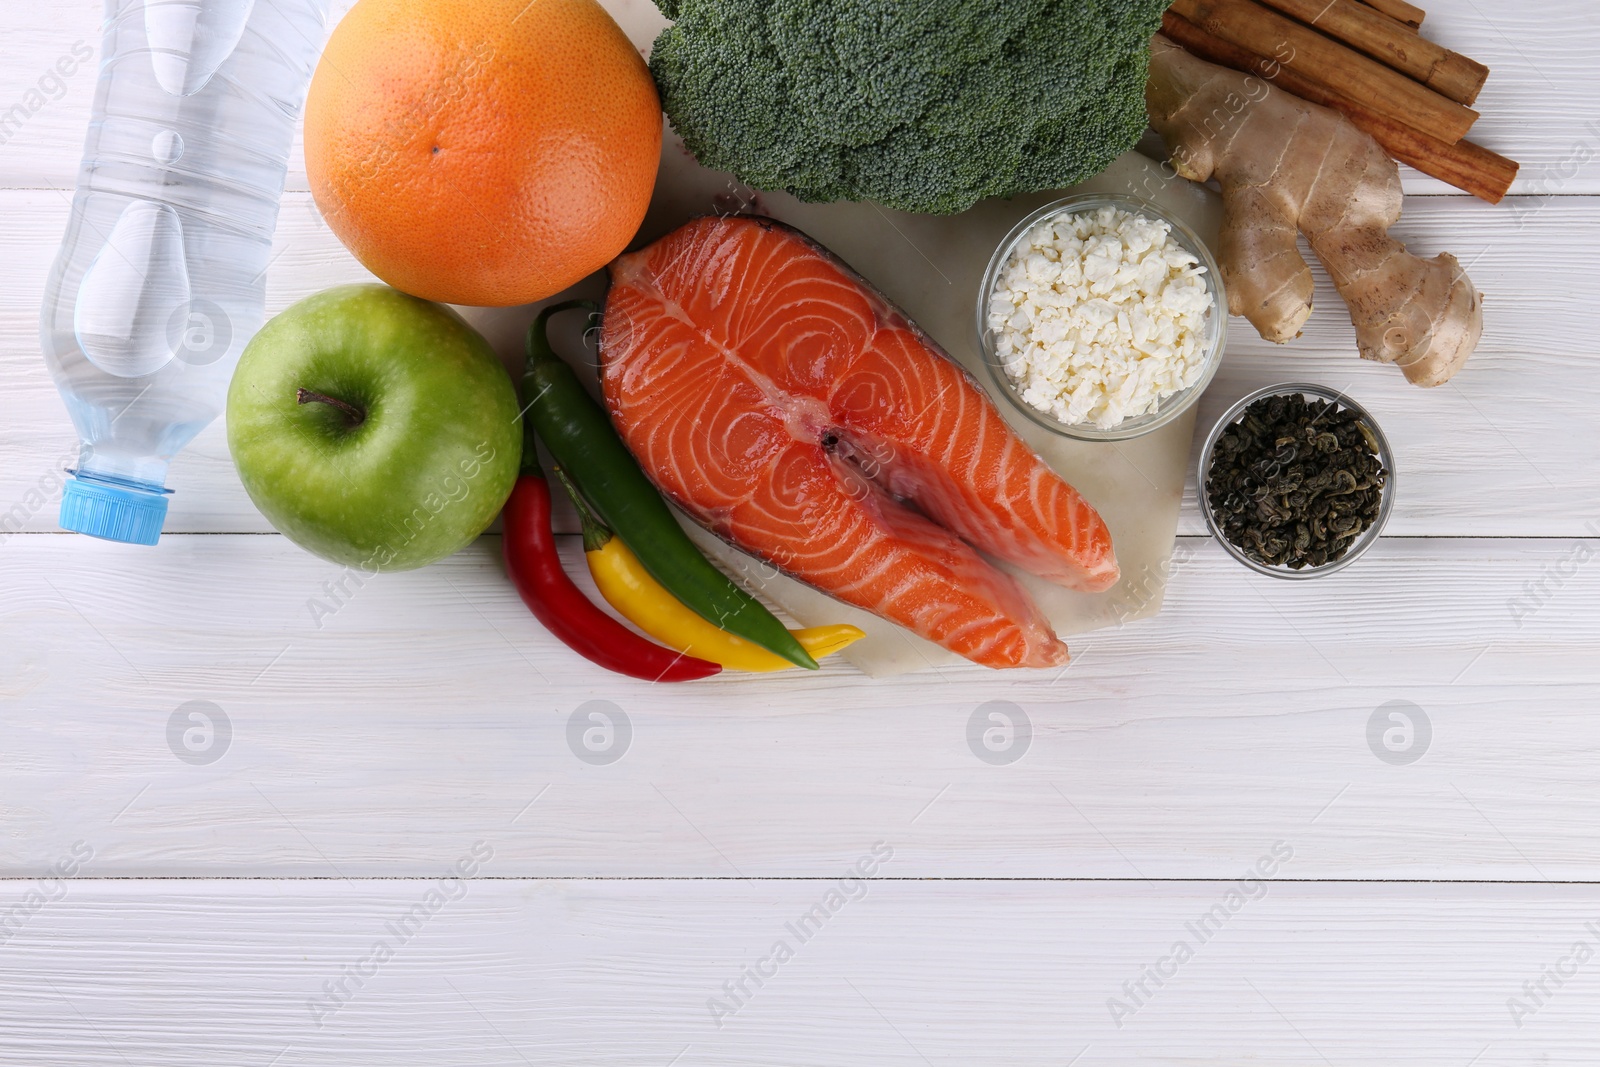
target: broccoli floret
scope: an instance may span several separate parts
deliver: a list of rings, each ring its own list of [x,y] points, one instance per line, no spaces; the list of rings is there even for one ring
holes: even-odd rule
[[[700,162],[760,189],[783,189],[809,201],[868,200],[912,212],[961,212],[979,199],[1069,186],[1097,174],[1136,142],[1146,125],[1143,94],[1148,42],[1170,0],[655,0],[664,13],[677,21],[656,39],[650,61],[668,118]]]

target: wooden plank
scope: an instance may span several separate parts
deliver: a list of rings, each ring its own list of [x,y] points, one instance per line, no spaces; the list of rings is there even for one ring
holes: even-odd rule
[[[1231,320],[1228,359],[1202,403],[1199,434],[1238,396],[1269,383],[1308,378],[1345,389],[1370,406],[1395,444],[1405,484],[1390,531],[1409,536],[1579,536],[1600,513],[1600,472],[1590,460],[1600,449],[1600,426],[1591,416],[1600,402],[1600,385],[1589,373],[1593,303],[1583,288],[1552,281],[1585,276],[1592,257],[1588,236],[1600,225],[1600,198],[1562,198],[1556,208],[1516,199],[1498,208],[1463,198],[1415,200],[1397,231],[1425,255],[1451,250],[1467,265],[1487,299],[1486,330],[1481,348],[1459,378],[1437,391],[1418,390],[1393,369],[1357,360],[1353,332],[1338,296],[1318,267],[1317,309],[1300,340],[1281,348],[1260,340],[1243,320]],[[67,211],[60,193],[0,191],[0,213],[11,219],[12,244],[0,270],[0,421],[0,526],[55,531],[59,492],[55,473],[75,459],[75,435],[38,352],[36,308]],[[208,429],[175,462],[169,485],[177,490],[166,528],[173,532],[264,532],[270,529],[237,484],[220,423]],[[326,230],[307,195],[287,198],[267,282],[270,313],[328,286],[371,278]],[[531,308],[470,312],[511,366],[519,358]],[[1204,533],[1191,488],[1180,528],[1185,533]]]
[[[635,1064],[925,1067],[934,1063],[1031,1065],[1267,1063],[1437,1067],[1592,1064],[1600,1053],[1600,1010],[1592,994],[1596,887],[1316,885],[1264,881],[1173,884],[840,881],[875,842],[864,839],[827,879],[792,882],[68,882],[6,942],[0,980],[0,1063],[119,1067],[232,1064],[453,1065]],[[489,849],[480,874],[498,871],[500,835],[457,841],[449,862]],[[1236,877],[1276,847],[1299,851],[1288,841],[1263,840],[1240,865]],[[889,876],[901,862],[897,847],[891,856],[877,867]]]
[[[65,841],[94,841],[98,874],[423,875],[452,860],[461,842],[518,818],[500,848],[499,873],[521,876],[816,876],[847,860],[863,839],[893,838],[903,876],[1228,877],[1265,840],[1293,838],[1296,877],[1600,879],[1600,727],[1593,713],[1600,592],[1599,542],[1386,540],[1355,568],[1315,583],[1284,583],[1250,574],[1200,539],[1182,541],[1167,603],[1159,618],[1084,637],[1064,675],[949,668],[879,685],[831,663],[819,675],[727,676],[695,686],[651,686],[599,672],[556,644],[528,615],[500,573],[493,537],[436,567],[354,583],[275,536],[176,536],[145,552],[66,536],[20,535],[0,550],[0,684],[3,688],[0,874],[24,874],[48,864]],[[580,733],[618,710],[632,726],[590,759]],[[1032,724],[1026,749],[996,733],[993,760],[981,737],[997,711]],[[1385,760],[1381,734],[1404,748],[1406,723],[1380,710],[1393,703],[1413,720],[1409,766]],[[191,701],[232,728],[224,741],[189,714]]]

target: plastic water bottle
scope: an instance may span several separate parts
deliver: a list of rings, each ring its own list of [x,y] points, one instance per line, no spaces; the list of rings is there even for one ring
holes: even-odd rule
[[[81,439],[79,462],[66,483],[59,520],[62,528],[126,543],[156,544],[167,510],[166,476],[171,458],[220,413],[231,372],[244,345],[263,322],[265,276],[293,135],[324,34],[327,0],[108,0],[98,86],[70,221],[45,292],[41,321],[43,352]]]

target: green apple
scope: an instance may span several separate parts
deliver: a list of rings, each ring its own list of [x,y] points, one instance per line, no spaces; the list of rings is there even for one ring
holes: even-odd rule
[[[226,411],[229,448],[248,495],[274,527],[309,552],[370,573],[419,567],[448,556],[474,540],[498,515],[518,475],[523,436],[515,387],[487,342],[452,310],[381,285],[350,285],[305,298],[271,319],[246,347],[231,381]]]

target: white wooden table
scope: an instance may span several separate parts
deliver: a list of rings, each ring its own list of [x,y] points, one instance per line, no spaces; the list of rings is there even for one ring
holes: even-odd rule
[[[159,548],[126,548],[56,531],[55,472],[75,458],[75,436],[38,353],[36,309],[66,213],[93,89],[92,65],[71,78],[0,145],[0,510],[20,532],[0,534],[0,1064],[36,1065],[793,1064],[1593,1064],[1600,1061],[1600,488],[1600,291],[1594,282],[1600,206],[1600,36],[1589,0],[1528,4],[1434,0],[1429,35],[1494,67],[1475,138],[1525,164],[1515,198],[1492,208],[1410,173],[1402,234],[1423,252],[1455,251],[1488,298],[1483,346],[1454,384],[1426,393],[1355,357],[1351,330],[1331,288],[1301,341],[1279,350],[1240,332],[1202,409],[1202,433],[1230,401],[1263,383],[1310,378],[1349,390],[1372,409],[1394,441],[1404,488],[1387,537],[1361,564],[1332,579],[1298,585],[1251,576],[1208,541],[1189,489],[1172,589],[1160,618],[1086,636],[1060,678],[957,668],[876,684],[846,669],[673,688],[638,685],[591,669],[539,630],[502,578],[495,535],[437,566],[368,583],[317,625],[308,604],[338,572],[275,535],[242,493],[215,425],[174,463],[172,512]],[[99,49],[96,0],[7,1],[0,16],[0,112],[12,106],[79,40]],[[316,218],[297,151],[268,280],[269,311],[363,273]],[[972,716],[996,700],[1030,721],[1003,762],[980,761],[968,743]],[[181,760],[168,731],[194,700],[212,708],[211,748]],[[571,741],[570,720],[600,708],[628,719],[599,756]],[[1409,750],[1393,755],[1369,730],[1397,707],[1412,725]],[[477,319],[509,356],[528,314],[514,310]]]

